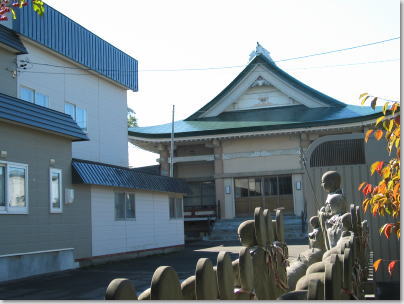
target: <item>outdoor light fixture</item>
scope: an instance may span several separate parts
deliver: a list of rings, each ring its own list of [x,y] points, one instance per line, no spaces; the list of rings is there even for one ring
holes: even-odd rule
[[[49,161],[49,162],[51,166],[55,165],[55,159],[51,158]]]
[[[296,190],[301,190],[301,181],[296,181]]]
[[[7,151],[2,150],[0,153],[0,157],[5,158],[7,157]]]

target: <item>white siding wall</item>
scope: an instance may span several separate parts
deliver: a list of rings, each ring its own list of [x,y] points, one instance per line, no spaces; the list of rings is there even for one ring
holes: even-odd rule
[[[114,206],[114,192],[110,189],[99,187],[92,187],[91,192],[92,226],[92,252],[94,256],[156,248],[180,245],[184,244],[184,228],[183,219],[169,220],[169,198],[168,194],[164,194],[141,191],[135,192],[136,216],[136,220],[119,221],[115,221]],[[115,190],[118,192],[123,190]]]
[[[40,47],[24,38],[24,42],[29,54],[17,56],[19,60],[25,59],[31,61],[26,65],[26,70],[18,73],[17,81],[18,87],[25,86],[48,96],[50,108],[63,112],[65,102],[69,102],[87,110],[87,125],[90,141],[73,143],[72,148],[73,157],[78,158],[123,166],[128,166],[127,129],[127,103],[126,90],[113,83],[81,69],[69,61],[47,49]],[[37,63],[44,63],[49,65],[41,65]]]

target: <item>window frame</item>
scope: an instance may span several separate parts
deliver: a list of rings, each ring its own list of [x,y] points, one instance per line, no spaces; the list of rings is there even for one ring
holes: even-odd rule
[[[5,201],[5,205],[0,207],[0,214],[29,214],[29,198],[28,179],[29,175],[28,170],[29,168],[27,164],[19,163],[12,162],[0,161],[0,166],[5,168],[4,173],[4,185],[5,195],[4,193]],[[10,206],[10,193],[9,174],[9,167],[20,169],[25,169],[24,180],[24,185],[25,207],[14,207]]]
[[[169,212],[168,212],[170,221],[171,220],[180,220],[184,218],[184,211],[183,198],[181,197],[170,196],[169,199]],[[174,214],[172,217],[172,207],[171,200],[174,200],[174,207],[173,214]],[[180,211],[180,214],[178,214],[178,211]],[[179,207],[180,205],[180,209]]]
[[[83,132],[88,133],[88,118],[87,109],[79,106],[76,104],[71,102],[65,101],[64,106],[64,113],[70,115],[75,122],[76,122]],[[82,110],[84,113],[84,120],[85,126],[86,127],[82,128],[77,120],[77,109]],[[73,107],[74,113],[74,117],[69,114],[71,113],[66,113],[66,105],[74,106]]]
[[[50,209],[50,213],[54,214],[57,213],[63,213],[63,173],[61,169],[55,168],[50,168],[49,171],[49,193]],[[53,207],[52,196],[53,198],[52,175],[54,173],[58,173],[59,175],[59,186],[58,184],[59,193],[60,207],[57,208]]]
[[[29,87],[22,85],[20,85],[19,94],[20,99],[46,108],[50,108],[49,96],[38,91]],[[33,100],[31,101],[22,98],[21,90],[23,89],[31,91],[32,91],[33,94],[32,95]],[[46,105],[42,105],[37,103],[37,95],[41,95],[44,96],[47,104]]]
[[[118,192],[114,192],[114,220],[117,221],[136,221],[136,197],[135,192],[130,192],[120,191],[116,191]],[[124,204],[123,209],[124,217],[117,217],[117,210],[116,206],[117,202],[117,198],[119,194],[123,194],[124,196]],[[128,217],[127,214],[127,205],[130,200],[129,201],[129,197],[132,195],[133,195],[134,207],[134,217]]]

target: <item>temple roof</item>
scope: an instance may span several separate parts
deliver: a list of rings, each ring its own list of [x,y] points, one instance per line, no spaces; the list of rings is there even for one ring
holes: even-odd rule
[[[349,105],[324,94],[306,85],[279,68],[268,56],[258,52],[240,74],[212,100],[189,117],[174,123],[175,138],[181,138],[210,135],[242,133],[252,133],[260,131],[294,129],[344,124],[371,120],[381,115],[381,107],[373,111],[370,107]],[[147,139],[165,139],[170,137],[171,131],[171,123],[156,126],[130,128],[128,132],[129,136],[136,140]]]
[[[335,124],[341,124],[373,119],[380,115],[379,108],[375,111],[369,107],[365,107],[349,105],[343,107],[309,108],[301,105],[286,107],[248,110],[229,112],[224,112],[215,117],[209,117],[193,120],[182,120],[174,122],[175,138],[182,137],[243,132],[251,132],[306,127],[323,126]],[[171,135],[171,123],[166,124],[146,127],[129,128],[129,136],[149,138],[169,138]]]

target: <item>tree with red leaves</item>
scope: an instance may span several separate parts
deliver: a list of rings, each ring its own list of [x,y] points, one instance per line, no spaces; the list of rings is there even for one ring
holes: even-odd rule
[[[366,182],[361,183],[358,190],[362,192],[365,197],[362,203],[363,209],[365,213],[369,210],[373,216],[384,216],[387,214],[392,217],[393,222],[384,224],[380,229],[380,234],[385,236],[388,240],[394,233],[399,240],[400,236],[400,117],[399,113],[400,107],[399,102],[386,102],[383,107],[383,116],[379,117],[376,121],[374,129],[370,129],[366,132],[365,137],[366,143],[372,134],[379,141],[384,137],[387,144],[387,151],[391,157],[392,153],[396,154],[386,163],[382,161],[376,161],[370,167],[370,171],[372,175],[376,173],[380,176],[380,181],[376,186]],[[360,96],[363,105],[369,98],[371,101],[371,107],[375,109],[378,98],[365,93]],[[388,264],[388,272],[391,275],[398,261],[394,260]],[[383,259],[379,259],[374,262],[374,268],[376,272]]]
[[[0,21],[6,21],[10,18],[7,16],[11,14],[13,19],[16,19],[16,14],[15,9],[21,8],[29,5],[29,1],[27,0],[1,0],[0,3]],[[37,0],[31,0],[31,5],[33,10],[39,15],[43,15],[45,10],[44,3],[43,1]]]

